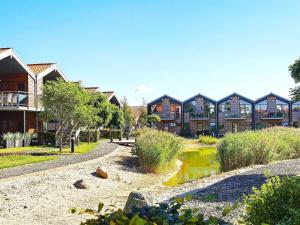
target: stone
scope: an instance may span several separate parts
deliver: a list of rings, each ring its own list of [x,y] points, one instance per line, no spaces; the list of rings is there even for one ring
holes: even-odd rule
[[[87,186],[85,182],[81,179],[81,180],[76,181],[73,185],[78,189],[87,189]]]
[[[97,176],[102,177],[100,178],[107,179],[108,178],[108,174],[105,169],[104,167],[97,167],[96,172]]]
[[[127,213],[132,213],[132,210],[135,208],[142,208],[144,207],[153,205],[153,199],[150,193],[143,193],[134,191],[129,194],[127,201],[124,208],[124,212]]]

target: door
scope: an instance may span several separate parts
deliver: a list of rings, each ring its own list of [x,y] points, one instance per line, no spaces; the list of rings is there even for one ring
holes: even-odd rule
[[[168,123],[164,123],[163,126],[163,130],[165,131],[169,131],[169,124]]]
[[[233,122],[232,125],[232,133],[237,133],[238,131],[238,122]]]

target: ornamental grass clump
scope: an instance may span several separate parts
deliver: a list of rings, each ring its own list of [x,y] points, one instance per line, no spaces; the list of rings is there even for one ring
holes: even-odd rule
[[[177,155],[183,148],[182,139],[172,134],[167,132],[150,129],[144,129],[137,138],[136,143],[136,153],[138,157],[139,164],[145,171],[150,172],[158,172],[167,169],[172,165],[175,160]]]
[[[218,140],[217,138],[211,136],[207,136],[201,135],[199,137],[199,142],[202,144],[206,144],[210,145],[217,144]]]
[[[226,134],[224,138],[218,143],[218,152],[222,171],[228,171],[234,169],[257,164],[266,164],[272,161],[279,160],[290,159],[300,157],[300,130],[294,128],[278,127],[274,127],[256,131],[247,131],[235,134]]]

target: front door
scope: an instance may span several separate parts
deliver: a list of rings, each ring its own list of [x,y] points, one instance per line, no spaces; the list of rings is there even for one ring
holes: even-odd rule
[[[232,125],[232,133],[237,133],[238,131],[238,122],[233,122]]]
[[[164,123],[163,126],[163,130],[165,131],[169,131],[169,123]]]
[[[203,123],[197,123],[197,132],[202,132],[204,128],[203,125]]]

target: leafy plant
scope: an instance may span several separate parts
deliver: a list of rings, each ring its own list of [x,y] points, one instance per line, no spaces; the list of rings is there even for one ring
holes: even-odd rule
[[[283,225],[287,224],[292,225],[298,225],[300,220],[300,188],[294,179],[290,177],[285,177],[281,179],[279,176],[268,178],[266,183],[262,185],[260,189],[253,188],[254,193],[247,196],[244,201],[246,213],[244,219],[247,225],[267,224],[272,225]]]
[[[100,203],[97,210],[84,209],[79,211],[80,214],[87,213],[97,217],[94,219],[90,219],[85,222],[81,223],[81,225],[112,225],[110,224],[119,225],[185,225],[224,225],[229,224],[222,220],[215,217],[210,217],[206,220],[204,215],[187,208],[183,208],[185,199],[178,198],[174,198],[168,203],[161,203],[155,206],[149,206],[142,208],[135,208],[132,213],[126,214],[122,209],[116,210],[112,210],[105,213],[101,213],[104,205]],[[77,208],[73,208],[69,210],[72,214],[77,212]]]

